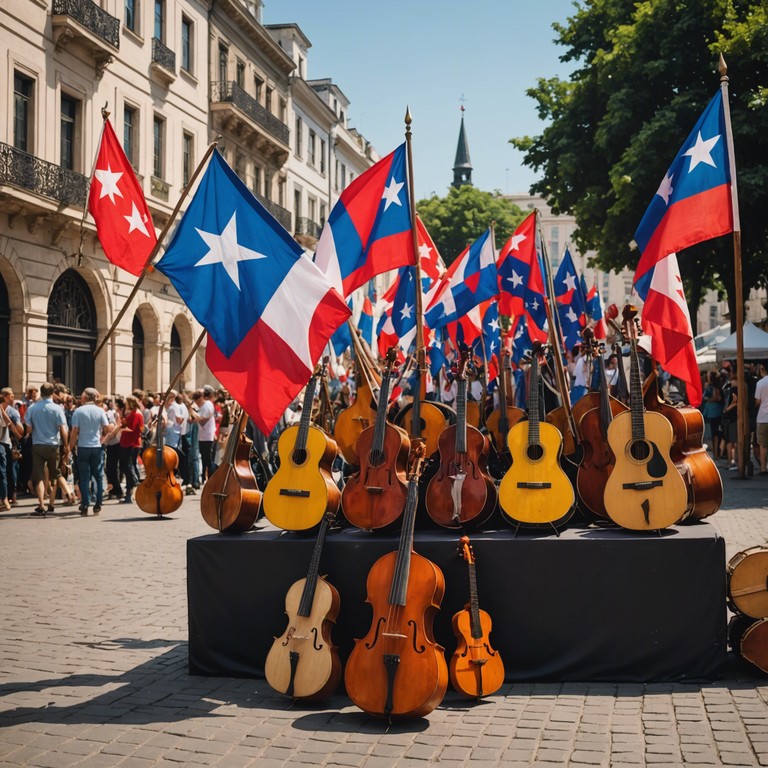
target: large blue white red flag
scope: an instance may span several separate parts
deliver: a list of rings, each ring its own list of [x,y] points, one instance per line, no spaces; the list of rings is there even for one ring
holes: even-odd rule
[[[262,206],[216,150],[163,258],[158,263],[156,268],[167,276],[196,318],[208,331],[206,361],[211,371],[245,409],[263,433],[269,434],[286,408],[308,380],[332,333],[350,316],[350,310],[322,272],[306,257],[298,244]]]
[[[427,306],[425,317],[427,325],[431,328],[441,327],[459,318],[481,302],[494,297],[498,294],[496,264],[490,228],[457,258],[442,279],[441,284]]]
[[[490,301],[481,305],[482,321],[480,336],[473,342],[473,353],[482,360],[486,360],[490,361],[494,355],[499,355],[501,343],[501,335],[499,319],[498,305],[498,301]]]
[[[641,253],[634,280],[636,292],[644,299],[652,278],[651,271],[655,264],[671,253],[676,253],[695,244],[733,231],[733,214],[731,196],[731,170],[729,165],[725,118],[722,95],[719,90],[706,108],[669,168],[635,233],[635,241]]]
[[[523,220],[510,238],[501,249],[497,267],[498,271],[499,307],[500,313],[509,317],[515,317],[526,314],[531,332],[538,340],[545,341],[548,336],[544,330],[546,323],[545,289],[542,270],[536,246],[536,211]]]
[[[436,247],[430,235],[417,213],[417,237],[420,265],[423,282],[429,285],[442,276],[446,271],[445,264]]]
[[[405,143],[355,179],[343,192],[332,210],[319,238],[315,255],[315,262],[339,291],[346,296],[374,276],[402,266],[416,264],[411,226],[410,204],[407,185]]]
[[[510,328],[511,344],[511,362],[518,366],[525,356],[531,352],[532,348],[532,340],[529,333],[527,325],[527,319],[525,314],[517,317],[512,328]]]
[[[566,349],[570,350],[581,341],[581,332],[586,324],[586,299],[582,292],[581,282],[575,268],[569,249],[566,248],[553,282],[559,318]]]
[[[403,350],[407,352],[416,336],[417,317],[416,308],[416,288],[415,269],[408,267],[404,267],[399,270],[399,284],[393,300],[392,315],[392,325],[399,338]]]

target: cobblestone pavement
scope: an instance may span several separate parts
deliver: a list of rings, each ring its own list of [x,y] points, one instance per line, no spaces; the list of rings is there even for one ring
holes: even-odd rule
[[[186,498],[182,509],[167,520],[148,517],[133,506],[107,502],[100,516],[82,518],[75,507],[59,507],[46,519],[30,518],[31,501],[0,515],[0,578],[0,766],[125,766],[213,765],[223,767],[303,765],[376,767],[442,765],[768,765],[768,684],[740,662],[730,662],[722,680],[705,684],[507,684],[499,694],[472,706],[450,693],[442,705],[427,718],[391,726],[363,715],[341,694],[322,705],[293,704],[273,694],[263,680],[192,677],[187,674],[187,622],[185,578],[185,540],[211,532],[200,517],[199,496]],[[725,507],[710,520],[727,541],[727,555],[768,540],[768,477],[740,481],[724,471]]]

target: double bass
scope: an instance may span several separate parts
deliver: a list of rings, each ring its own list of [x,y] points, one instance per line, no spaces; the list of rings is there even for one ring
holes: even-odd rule
[[[206,523],[221,533],[242,533],[250,529],[257,518],[262,497],[250,461],[252,442],[244,433],[249,416],[243,409],[235,426],[229,433],[225,447],[223,460],[204,485],[201,497],[201,513]]]
[[[469,576],[470,599],[464,609],[454,614],[452,621],[453,630],[458,642],[457,647],[451,658],[449,669],[450,680],[455,690],[469,697],[478,699],[496,692],[504,682],[504,666],[500,655],[491,645],[489,638],[492,626],[490,615],[479,608],[475,560],[469,537],[463,536],[460,540],[459,552],[467,563]]]
[[[280,435],[277,448],[280,461],[279,468],[267,484],[262,501],[262,507],[265,517],[274,525],[284,530],[301,531],[313,528],[319,524],[327,512],[336,513],[340,503],[340,492],[332,477],[332,465],[338,453],[337,443],[319,427],[311,423],[312,407],[317,381],[322,378],[325,368],[324,364],[316,368],[306,387],[299,424],[287,427]]]
[[[356,449],[360,464],[359,470],[348,479],[341,495],[342,510],[347,520],[358,528],[369,530],[384,528],[396,522],[402,515],[407,493],[407,463],[410,446],[410,441],[404,430],[388,422],[386,417],[389,403],[389,391],[396,354],[395,349],[391,347],[387,354],[387,366],[382,379],[375,425],[365,428],[357,440]]]
[[[439,469],[428,484],[425,500],[428,514],[435,523],[447,528],[456,529],[466,526],[477,526],[486,521],[495,509],[497,501],[496,485],[487,473],[487,460],[489,452],[489,440],[478,429],[468,424],[466,412],[467,396],[467,382],[466,375],[467,353],[462,352],[458,368],[457,418],[456,423],[445,428],[439,438]]]
[[[344,676],[347,693],[354,704],[368,714],[388,718],[426,716],[439,705],[447,691],[448,671],[443,648],[435,641],[432,628],[434,617],[441,604],[445,586],[444,577],[439,567],[426,558],[413,551],[414,527],[418,497],[418,482],[423,466],[425,452],[423,442],[415,439],[410,463],[406,505],[398,550],[384,555],[374,563],[367,577],[367,601],[373,609],[373,620],[366,636],[357,640],[347,662]]]
[[[148,514],[153,514],[159,517],[172,513],[180,507],[183,501],[184,493],[175,475],[175,470],[178,466],[179,460],[175,450],[164,445],[163,424],[162,416],[167,395],[158,409],[156,432],[156,445],[148,447],[142,454],[142,460],[145,470],[145,477],[136,489],[135,500],[140,509]]]

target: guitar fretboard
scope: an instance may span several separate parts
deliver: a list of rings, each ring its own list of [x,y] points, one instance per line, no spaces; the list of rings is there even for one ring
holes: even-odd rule
[[[644,410],[642,387],[641,383],[636,339],[632,336],[631,345],[630,376],[629,384],[631,389],[629,393],[631,414],[632,434],[633,441],[641,441],[645,439]]]
[[[534,354],[532,359],[530,373],[528,405],[528,445],[538,445],[540,441],[540,434],[539,425],[540,421],[539,402],[539,366],[538,355]]]
[[[457,395],[457,408],[456,439],[455,452],[459,454],[464,454],[467,450],[467,418],[466,414],[467,396],[467,381],[465,377],[458,380]]]

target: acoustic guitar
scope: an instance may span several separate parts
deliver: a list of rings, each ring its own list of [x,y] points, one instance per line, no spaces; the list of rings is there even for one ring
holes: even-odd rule
[[[489,637],[492,627],[491,618],[487,612],[479,608],[475,560],[469,537],[463,536],[460,540],[459,552],[467,563],[469,576],[470,599],[464,609],[454,614],[452,621],[453,630],[458,642],[457,647],[450,660],[449,669],[450,680],[455,690],[469,697],[478,699],[496,692],[504,682],[504,666],[499,653],[492,648]]]
[[[310,529],[319,524],[326,514],[337,512],[340,500],[340,492],[332,477],[332,465],[338,453],[337,443],[319,427],[311,423],[312,406],[317,382],[324,374],[324,365],[316,368],[306,387],[299,425],[288,426],[281,434],[278,440],[279,469],[269,481],[263,494],[262,507],[264,514],[272,524],[284,530],[299,531]]]
[[[607,439],[615,457],[615,466],[605,485],[604,502],[607,514],[616,524],[627,529],[645,531],[662,529],[675,524],[685,515],[688,504],[686,485],[670,457],[674,437],[670,422],[660,413],[646,410],[644,406],[637,349],[636,308],[628,304],[623,311],[625,331],[631,343],[630,392],[630,410],[615,416],[608,427]]]
[[[296,699],[320,700],[329,697],[336,689],[341,677],[341,664],[337,650],[331,640],[331,628],[338,614],[340,603],[338,591],[324,578],[319,576],[320,558],[328,527],[333,521],[333,512],[328,512],[321,522],[306,578],[296,581],[289,589],[285,599],[285,611],[288,617],[288,626],[282,635],[276,638],[266,658],[265,665],[265,676],[269,685],[278,692]]]
[[[566,522],[573,513],[575,502],[574,489],[568,477],[561,467],[559,461],[563,443],[562,435],[557,427],[540,419],[539,396],[539,383],[540,377],[539,356],[543,350],[539,341],[533,344],[529,381],[528,406],[528,420],[519,422],[508,432],[508,445],[512,460],[512,465],[501,481],[499,488],[499,502],[502,513],[508,522],[516,526],[534,526],[547,525],[556,527]]]

